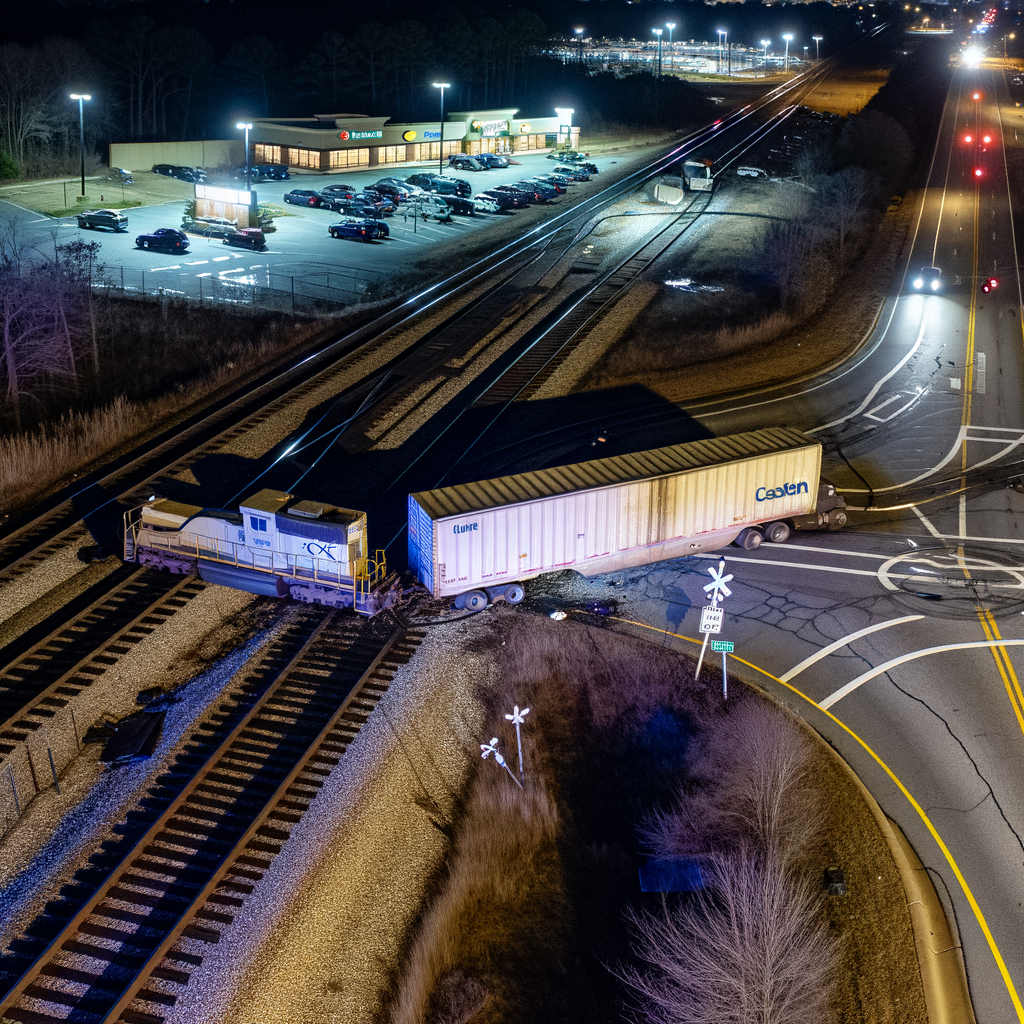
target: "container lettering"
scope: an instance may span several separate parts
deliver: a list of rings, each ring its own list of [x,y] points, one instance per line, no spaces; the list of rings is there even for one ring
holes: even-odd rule
[[[808,483],[806,481],[796,484],[787,482],[774,488],[759,487],[754,495],[757,502],[796,495],[809,492]]]

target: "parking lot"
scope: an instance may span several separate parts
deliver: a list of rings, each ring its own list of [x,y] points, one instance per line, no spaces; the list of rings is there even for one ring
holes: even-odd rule
[[[316,281],[329,290],[352,295],[366,292],[369,286],[429,257],[430,249],[459,238],[480,241],[478,233],[518,219],[533,225],[546,209],[559,209],[601,187],[602,177],[570,185],[566,194],[529,209],[453,217],[450,224],[416,218],[400,205],[395,214],[386,217],[391,237],[368,242],[331,238],[327,227],[341,218],[330,210],[283,204],[283,194],[293,189],[317,189],[340,182],[360,189],[386,176],[404,177],[418,172],[437,171],[436,165],[408,167],[389,166],[334,175],[295,174],[287,181],[262,182],[254,186],[260,203],[270,203],[287,211],[276,218],[264,251],[254,252],[224,245],[220,239],[190,235],[190,252],[174,256],[135,248],[135,235],[181,225],[184,201],[172,201],[125,210],[129,221],[127,233],[79,229],[74,216],[56,220],[38,216],[22,220],[23,229],[48,241],[57,224],[59,242],[74,236],[102,242],[101,260],[106,264],[108,278],[114,286],[197,297],[204,279],[217,279],[206,286],[205,295],[212,295],[214,284],[230,282],[286,290],[297,281]],[[520,163],[507,168],[443,173],[469,181],[474,194],[493,186],[551,172],[558,163],[542,154],[517,156]],[[212,175],[206,183],[237,188],[237,181]],[[602,171],[623,158],[602,157],[592,159]]]

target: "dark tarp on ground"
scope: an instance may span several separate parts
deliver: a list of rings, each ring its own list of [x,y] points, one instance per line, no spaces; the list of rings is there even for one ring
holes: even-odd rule
[[[104,762],[111,762],[125,757],[136,756],[150,756],[155,748],[161,734],[166,712],[160,711],[155,713],[139,712],[119,722],[114,734],[107,743],[100,760]]]
[[[699,863],[689,859],[674,859],[650,858],[645,866],[639,869],[641,892],[680,892],[700,890],[705,886]]]

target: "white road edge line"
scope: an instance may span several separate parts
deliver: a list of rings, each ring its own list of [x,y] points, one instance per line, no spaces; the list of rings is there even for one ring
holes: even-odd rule
[[[925,615],[917,614],[904,616],[881,622],[852,633],[830,644],[804,660],[779,678],[784,682],[789,682],[809,667],[833,653],[860,638],[880,630],[905,623],[924,619]]]
[[[875,677],[903,664],[932,654],[955,650],[1016,646],[1024,646],[1024,639],[1001,639],[948,644],[920,650],[893,659],[862,674],[817,704],[822,710],[827,710],[844,697]]]

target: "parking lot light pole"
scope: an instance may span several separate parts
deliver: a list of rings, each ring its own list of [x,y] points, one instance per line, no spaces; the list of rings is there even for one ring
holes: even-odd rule
[[[674,55],[672,45],[673,30],[676,26],[676,23],[666,23],[666,27],[669,31],[670,67],[674,67]]]
[[[811,37],[816,44],[816,60],[820,60],[820,42],[824,37],[820,35],[815,35]]]
[[[768,74],[767,55],[767,47],[770,43],[770,39],[762,39],[760,42],[763,48],[764,54],[764,64],[765,78]]]
[[[238,122],[235,127],[240,130],[244,130],[245,136],[246,172],[246,179],[247,191],[251,192],[251,159],[248,139],[249,133],[253,126],[251,123],[242,122]]]
[[[788,75],[789,67],[788,53],[790,40],[791,42],[793,38],[793,34],[784,34],[783,37],[786,43],[785,54],[785,71]]]
[[[444,156],[443,152],[444,110],[444,90],[450,87],[450,83],[442,83],[434,82],[433,86],[440,89],[441,103],[440,137],[439,146],[440,153],[439,156],[439,174],[443,173],[443,162]]]
[[[80,165],[81,187],[81,196],[85,198],[85,186],[84,181],[85,177],[84,148],[84,124],[83,101],[91,100],[90,94],[70,94],[70,98],[78,101],[80,118]]]
[[[583,52],[583,37],[584,29],[581,27],[576,27],[574,31],[577,38],[578,48],[578,63],[582,64]]]
[[[727,38],[727,30],[717,29],[718,39],[718,72],[721,72],[722,57],[723,49],[722,39],[723,35]]]
[[[659,28],[655,28],[651,30],[657,37],[658,44],[657,71],[658,77],[661,77],[662,71],[662,39],[663,29]]]

